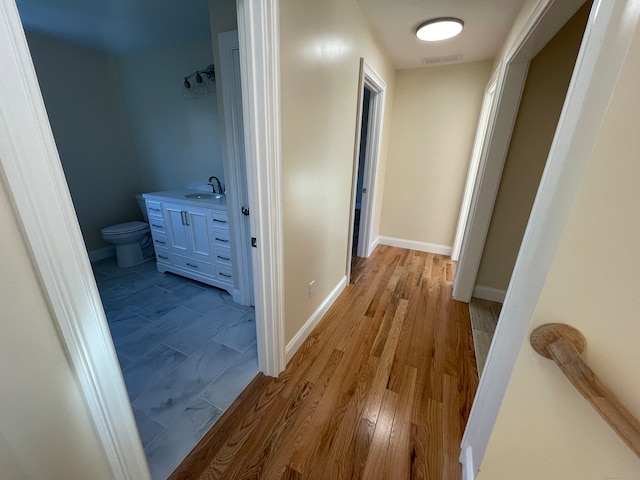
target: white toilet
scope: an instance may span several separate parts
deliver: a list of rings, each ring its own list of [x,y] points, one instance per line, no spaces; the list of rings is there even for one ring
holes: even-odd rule
[[[155,257],[144,200],[141,195],[136,195],[136,199],[139,204],[146,222],[136,221],[132,221],[103,228],[101,232],[103,239],[108,243],[116,247],[117,263],[118,267],[125,268],[135,266],[155,258]]]

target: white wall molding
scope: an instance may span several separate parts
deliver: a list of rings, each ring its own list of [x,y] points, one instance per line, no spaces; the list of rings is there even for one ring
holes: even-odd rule
[[[102,248],[93,250],[88,253],[89,259],[92,264],[98,261],[110,258],[116,256],[116,250],[114,246],[108,246]]]
[[[345,275],[331,292],[308,319],[303,326],[286,346],[285,355],[286,362],[288,363],[326,313],[346,287],[347,283],[347,278]]]
[[[380,236],[376,236],[373,240],[369,246],[368,251],[368,256],[370,256],[378,245],[379,245],[380,241]]]
[[[429,243],[392,237],[382,236],[377,237],[377,243],[379,244],[397,247],[442,255],[450,256],[452,252],[452,247],[448,246]]]
[[[260,370],[267,375],[276,376],[285,369],[284,314],[284,291],[283,236],[281,212],[281,152],[279,28],[279,5],[277,0],[237,0],[238,24],[238,35],[240,52],[245,148],[247,163],[247,181],[251,214],[250,218],[252,235],[257,238],[257,244],[253,251],[253,271],[257,337],[265,340],[258,343],[258,360]]]
[[[497,289],[492,287],[476,285],[473,291],[473,297],[479,298],[496,302],[503,303],[506,294],[506,290]]]
[[[472,466],[465,465],[465,471],[470,470],[474,479],[481,464],[516,362],[528,334],[537,303],[576,195],[589,160],[621,68],[640,18],[640,8],[629,8],[628,0],[595,0],[593,5],[563,109],[517,260],[485,367],[476,394],[461,446],[461,462],[466,462],[465,457],[468,448],[472,449]]]
[[[462,480],[475,480],[475,474],[473,470],[473,453],[472,449],[469,445],[464,451],[461,457],[462,469]]]
[[[0,63],[3,69],[0,79],[0,177],[6,184],[13,201],[15,214],[23,229],[25,242],[31,253],[44,293],[48,298],[51,310],[84,399],[98,439],[114,479],[149,480],[150,475],[93,274],[61,164],[18,13],[14,2],[0,2]]]

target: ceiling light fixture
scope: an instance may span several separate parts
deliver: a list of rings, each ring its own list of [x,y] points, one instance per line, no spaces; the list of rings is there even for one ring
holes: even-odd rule
[[[210,93],[213,88],[215,80],[215,72],[214,65],[210,65],[205,69],[196,71],[184,77],[182,92],[184,99],[193,99]],[[192,85],[193,80],[189,81],[195,76],[195,85]]]
[[[456,36],[463,30],[464,22],[460,19],[452,17],[443,17],[429,20],[418,27],[416,33],[417,38],[424,41],[438,41],[448,39]]]

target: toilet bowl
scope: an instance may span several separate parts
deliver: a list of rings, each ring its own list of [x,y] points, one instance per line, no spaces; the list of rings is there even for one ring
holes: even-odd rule
[[[101,230],[102,237],[108,243],[116,247],[117,267],[126,268],[135,266],[155,258],[153,246],[151,239],[149,223],[140,221],[132,221],[124,223],[106,227]],[[144,204],[140,195],[135,195],[142,209]],[[143,209],[144,215],[146,220],[146,209]]]

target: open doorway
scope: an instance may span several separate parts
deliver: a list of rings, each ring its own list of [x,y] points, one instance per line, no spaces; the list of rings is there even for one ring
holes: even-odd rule
[[[360,242],[360,232],[362,220],[362,205],[363,195],[366,191],[363,184],[366,161],[367,145],[370,114],[371,90],[365,85],[362,106],[361,129],[358,160],[355,208],[353,214],[353,224],[352,247],[351,251],[352,255],[352,264],[356,257],[361,256],[357,254],[362,251],[362,247],[364,242]]]
[[[510,59],[498,68],[496,97],[485,137],[485,141],[465,227],[458,266],[454,281],[453,295],[456,300],[469,302],[474,295],[493,301],[502,301],[509,281],[546,160],[565,97],[591,3],[575,0],[571,5],[554,3],[554,7],[563,11],[554,12],[552,8],[547,14],[558,25],[554,28],[545,26],[545,41],[525,42],[510,54]],[[504,279],[501,286],[476,284],[497,197],[500,190],[505,191],[509,187],[513,188],[505,203],[506,208],[519,211],[501,228],[505,235],[500,235],[502,244],[496,247],[497,256],[502,256],[506,248],[510,251],[509,259],[493,266],[493,273],[499,271]],[[546,70],[537,81],[538,85],[529,85],[530,94],[539,92],[538,100],[531,101],[533,109],[538,108],[540,112],[531,114],[532,119],[519,130],[526,146],[516,153],[511,145],[516,133],[515,128],[531,64],[536,57],[570,21],[574,15],[577,19],[571,27],[573,31],[565,34],[575,40],[569,45],[563,45],[558,41],[545,53],[547,60],[539,58],[540,68]],[[522,161],[522,169],[530,171],[520,174],[520,186],[514,188],[508,179],[501,183],[503,173],[509,173],[506,162],[510,155],[516,160],[524,152],[528,161]],[[543,89],[551,87],[554,91],[553,96],[547,97]],[[548,105],[548,98],[553,98],[554,105]],[[564,54],[565,58],[553,58]],[[541,131],[545,133],[536,138]],[[536,161],[530,159],[533,154]]]
[[[556,129],[565,100],[592,2],[587,2],[560,30],[532,60],[529,67],[503,170],[470,304],[470,308],[479,373],[481,373],[498,320],[501,306],[505,296],[547,160]]]
[[[383,79],[362,58],[360,63],[359,102],[354,155],[354,161],[352,183],[352,198],[350,212],[348,261],[346,269],[348,281],[353,281],[357,279],[358,258],[367,258],[375,246],[372,242],[373,215],[376,192],[377,167],[381,140],[386,85]]]
[[[229,293],[183,276],[159,273],[154,260],[137,265],[117,266],[113,248],[101,243],[100,228],[141,218],[133,193],[207,187],[207,177],[213,174],[225,183],[217,121],[215,72],[212,47],[209,24],[192,26],[197,35],[186,40],[161,38],[158,44],[131,47],[123,52],[74,39],[60,38],[53,32],[40,32],[22,20],[75,210],[92,263],[93,271],[139,434],[153,478],[166,478],[215,421],[258,372],[255,313],[248,302],[232,302],[236,292],[229,288]],[[206,204],[198,204],[203,226],[199,252],[207,255],[201,264],[226,277],[230,272],[218,269],[217,264],[234,263],[227,245],[215,246],[211,232],[225,232],[227,216],[204,218],[210,214]],[[198,98],[187,98],[182,91],[184,76],[203,69]],[[163,242],[173,237],[165,211],[150,223],[151,229],[165,229]],[[168,247],[164,260],[180,258]],[[199,2],[200,13],[208,11],[208,1]],[[26,0],[19,3],[28,13],[31,6]],[[184,194],[175,201],[184,206]],[[223,190],[219,183],[215,187],[218,194]],[[210,222],[223,222],[223,229]]]

